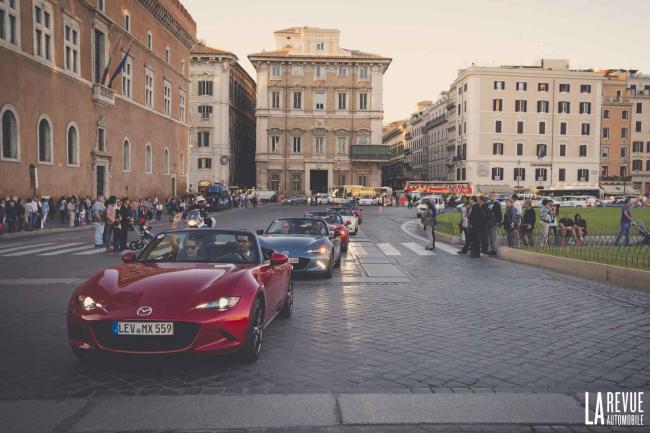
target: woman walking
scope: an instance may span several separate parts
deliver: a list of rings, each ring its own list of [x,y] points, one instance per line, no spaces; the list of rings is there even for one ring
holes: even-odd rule
[[[106,242],[106,252],[110,254],[114,254],[114,249],[112,243],[114,232],[113,226],[115,222],[115,209],[116,197],[112,196],[108,199],[105,212],[106,216],[105,224]]]
[[[427,235],[428,243],[426,250],[433,250],[435,247],[435,236],[436,214],[436,210],[431,199],[426,199],[426,210],[422,217],[422,222],[424,226],[424,229]]]

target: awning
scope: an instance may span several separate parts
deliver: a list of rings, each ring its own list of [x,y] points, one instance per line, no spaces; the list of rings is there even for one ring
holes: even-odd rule
[[[606,184],[600,186],[606,196],[615,195],[613,196],[632,195],[638,195],[640,191],[638,191],[629,184],[625,185],[621,184]]]
[[[491,193],[500,194],[513,194],[513,188],[507,185],[476,185],[476,189],[482,194],[487,194]]]

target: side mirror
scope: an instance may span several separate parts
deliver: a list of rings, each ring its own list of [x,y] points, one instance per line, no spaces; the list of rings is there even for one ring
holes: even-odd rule
[[[256,232],[257,235],[263,235],[264,233],[264,229],[257,229]]]
[[[287,255],[281,253],[275,252],[271,255],[270,263],[272,267],[273,266],[281,265],[288,262],[289,259]]]
[[[338,231],[334,231],[332,235],[333,238],[339,238],[341,235],[342,234]]]
[[[136,258],[137,257],[135,252],[133,251],[127,251],[121,255],[121,258],[124,263],[131,263],[135,262]]]

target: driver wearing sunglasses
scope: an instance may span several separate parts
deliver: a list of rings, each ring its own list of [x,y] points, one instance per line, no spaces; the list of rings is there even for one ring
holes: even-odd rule
[[[187,239],[184,243],[183,247],[178,253],[176,259],[178,261],[192,261],[202,257],[203,256],[203,252],[199,243],[194,239]]]

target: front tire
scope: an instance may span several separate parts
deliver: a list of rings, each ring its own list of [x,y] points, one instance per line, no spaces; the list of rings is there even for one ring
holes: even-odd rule
[[[325,273],[324,276],[324,277],[329,279],[332,278],[333,274],[334,262],[334,257],[333,252],[332,255],[330,257],[328,268]]]
[[[242,353],[243,359],[247,362],[254,362],[258,360],[262,349],[264,325],[264,309],[259,298],[254,301],[252,310],[253,312],[249,320],[249,326],[246,343]]]
[[[293,293],[294,293],[293,288],[293,281],[291,277],[289,280],[289,284],[287,292],[287,296],[284,303],[282,308],[279,314],[279,317],[285,319],[291,317],[293,309],[293,300],[294,302]]]

